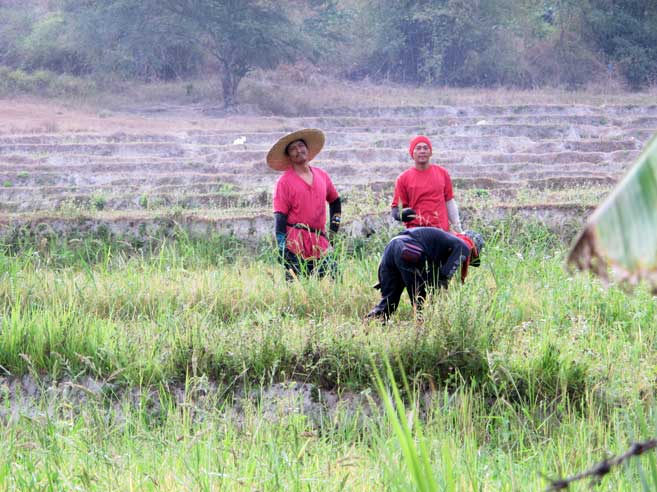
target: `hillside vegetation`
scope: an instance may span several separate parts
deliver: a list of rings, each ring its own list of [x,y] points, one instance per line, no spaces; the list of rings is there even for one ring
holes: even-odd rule
[[[349,79],[364,79],[430,86],[539,88],[549,86],[569,89],[612,84],[637,89],[649,87],[657,81],[656,3],[633,0],[590,0],[586,2],[534,0],[510,1],[443,0],[431,2],[400,0],[314,0],[275,2],[224,0],[120,0],[83,2],[64,0],[52,2],[3,0],[0,9],[0,93],[33,92],[59,95],[94,92],[96,86],[122,80],[161,81],[212,77],[220,83],[213,97],[228,107],[240,102],[239,89],[243,80],[257,70],[304,62],[303,68],[294,71],[301,82],[310,69]]]

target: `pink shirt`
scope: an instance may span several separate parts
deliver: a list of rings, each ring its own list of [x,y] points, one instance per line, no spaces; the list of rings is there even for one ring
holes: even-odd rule
[[[338,198],[338,194],[328,174],[320,168],[310,167],[313,177],[313,184],[309,185],[291,168],[284,172],[277,181],[274,189],[273,202],[273,211],[287,215],[288,224],[304,224],[317,231],[325,233],[326,217],[326,202],[332,202]],[[329,249],[330,245],[324,234],[287,226],[287,248],[292,252],[306,259],[315,259],[320,257]]]
[[[404,208],[410,207],[418,214],[415,220],[406,223],[407,228],[422,226],[430,226],[449,231],[449,223],[446,202],[453,199],[453,191],[451,179],[446,169],[440,166],[432,164],[425,170],[421,171],[414,167],[405,171],[397,178],[392,207],[396,207],[400,205]]]

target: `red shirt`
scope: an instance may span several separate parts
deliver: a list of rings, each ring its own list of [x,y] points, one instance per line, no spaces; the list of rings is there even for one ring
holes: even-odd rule
[[[307,259],[318,258],[328,250],[330,245],[324,234],[326,222],[326,203],[335,201],[339,196],[328,174],[324,170],[314,167],[310,167],[313,177],[313,184],[309,185],[291,168],[284,172],[277,181],[274,189],[273,206],[274,211],[287,215],[288,224],[304,224],[317,231],[321,230],[322,234],[288,226],[286,247],[293,253]]]
[[[449,231],[449,223],[446,202],[454,198],[451,179],[446,169],[438,165],[430,164],[426,170],[419,170],[415,167],[406,170],[397,178],[392,207],[396,207],[401,204],[402,208],[410,207],[417,213],[417,217],[412,221],[405,223],[407,228],[422,226],[430,226]]]

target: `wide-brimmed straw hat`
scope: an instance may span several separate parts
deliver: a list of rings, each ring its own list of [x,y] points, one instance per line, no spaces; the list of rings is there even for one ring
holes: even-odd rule
[[[315,129],[304,129],[288,134],[277,141],[267,154],[266,161],[269,167],[278,171],[283,171],[290,167],[292,164],[285,150],[289,144],[298,140],[303,140],[308,148],[308,161],[310,161],[322,150],[325,140],[324,134],[321,130]]]

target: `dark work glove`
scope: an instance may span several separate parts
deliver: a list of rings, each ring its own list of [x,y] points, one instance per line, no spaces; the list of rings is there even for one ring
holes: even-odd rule
[[[330,221],[329,228],[332,233],[337,233],[339,229],[341,221],[341,217],[340,214],[337,214],[332,216]]]
[[[409,222],[415,219],[417,214],[416,213],[412,208],[404,208],[401,213],[401,221],[404,222]]]
[[[388,316],[386,312],[385,311],[381,311],[374,308],[365,316],[364,321],[377,320],[381,322],[383,324],[385,324],[388,318]]]

